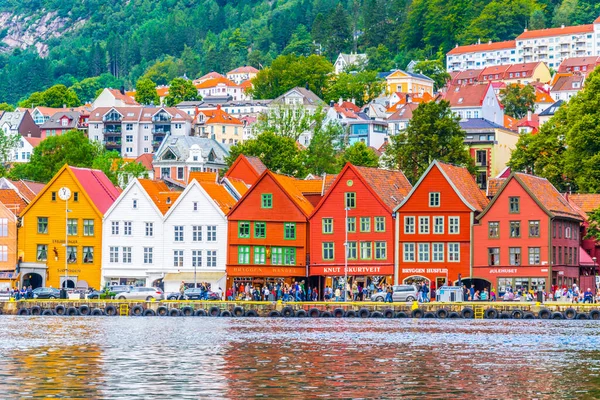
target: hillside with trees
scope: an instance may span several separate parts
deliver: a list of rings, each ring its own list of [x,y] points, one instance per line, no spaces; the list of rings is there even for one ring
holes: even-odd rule
[[[470,44],[480,41],[513,39],[525,29],[591,23],[600,13],[600,4],[592,0],[279,0],[203,0],[199,1],[181,0],[7,0],[0,2],[0,12],[10,15],[0,27],[0,102],[16,104],[34,92],[41,92],[59,83],[78,92],[80,102],[89,101],[97,88],[103,85],[133,87],[142,75],[158,84],[167,84],[173,79],[184,75],[193,78],[213,70],[224,72],[241,65],[252,65],[258,68],[269,66],[280,55],[302,55],[321,54],[332,62],[339,52],[366,52],[371,60],[368,70],[403,68],[410,59],[443,61],[445,53],[457,44]],[[23,49],[15,45],[17,39],[31,31],[36,44]]]

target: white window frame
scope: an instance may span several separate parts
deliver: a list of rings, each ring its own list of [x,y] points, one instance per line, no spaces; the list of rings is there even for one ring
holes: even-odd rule
[[[448,233],[451,234],[460,234],[460,217],[458,216],[450,216],[448,217],[449,221],[449,226]],[[454,228],[456,228],[455,232],[453,231],[453,225],[455,225]],[[455,224],[452,223],[454,222]]]
[[[407,234],[414,234],[415,232],[415,221],[416,217],[414,216],[405,216],[404,219],[404,233]]]
[[[447,250],[448,255],[447,260],[449,262],[460,262],[460,243],[454,242],[452,242],[447,244],[448,249]]]
[[[153,247],[144,247],[143,250],[143,263],[146,264],[153,264]]]
[[[432,243],[432,253],[431,258],[432,256],[432,262],[443,262],[445,261],[444,252],[444,247],[445,249],[444,243],[435,242],[437,243]]]
[[[418,262],[430,262],[430,243],[418,243],[417,247],[418,249]]]
[[[419,225],[419,234],[430,234],[430,217],[428,216],[420,216],[418,217]],[[426,221],[426,223],[423,222]]]
[[[148,237],[153,237],[153,222],[145,222],[145,236]]]
[[[433,232],[435,234],[444,234],[445,229],[444,222],[444,216],[434,216],[433,219],[434,224],[433,222],[434,227]],[[438,222],[442,221],[441,222],[441,223]]]
[[[440,192],[429,192],[429,207],[440,207],[441,201],[441,196]]]
[[[403,261],[406,262],[415,262],[416,260],[415,249],[415,245],[414,241],[409,243],[403,243]],[[407,255],[411,255],[411,258],[407,257]]]

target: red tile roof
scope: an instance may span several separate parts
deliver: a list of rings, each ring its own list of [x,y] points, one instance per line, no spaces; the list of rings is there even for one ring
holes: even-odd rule
[[[387,118],[387,121],[410,120],[412,118],[413,112],[418,106],[418,104],[414,103],[409,103],[404,105],[393,114]]]
[[[68,167],[75,176],[81,186],[85,191],[87,195],[99,211],[103,214],[107,211],[117,198],[120,193],[119,189],[113,185],[106,175],[102,171],[98,170],[74,167]]]
[[[153,162],[153,154],[149,153],[146,153],[139,156],[135,159],[135,162],[137,162],[143,165],[147,170],[152,171],[153,169],[152,160]]]
[[[491,80],[496,79],[500,80],[504,78],[505,72],[509,69],[510,65],[498,65],[496,66],[491,66],[484,68],[480,75],[481,79],[486,80]]]
[[[491,198],[494,197],[499,190],[506,179],[504,178],[489,178],[487,184],[487,197]]]
[[[536,92],[535,90],[536,96],[535,103],[547,103],[552,104],[556,101],[550,96],[550,94],[538,88],[536,88]]]
[[[518,127],[518,120],[505,114],[504,117],[504,126],[505,128],[513,131],[517,131]]]
[[[458,81],[467,81],[473,79],[471,80],[477,81],[481,75],[481,72],[485,69],[470,69],[468,70],[462,71],[455,75],[453,79],[452,80],[453,83],[458,83]],[[465,82],[460,82],[463,83]]]
[[[411,190],[412,186],[402,171],[387,170],[376,168],[352,166],[362,177],[364,181],[388,208],[391,213],[397,205],[398,206]]]
[[[22,210],[26,208],[27,202],[20,196],[18,192],[12,189],[0,189],[0,201],[5,207],[16,215],[19,215]]]
[[[578,33],[587,33],[594,32],[594,27],[593,23],[588,25],[568,26],[555,28],[551,28],[543,29],[538,30],[526,31],[520,35],[515,39],[519,40],[537,38],[555,36],[570,35]]]
[[[573,72],[575,67],[580,67],[579,71],[586,72],[590,72],[598,65],[600,65],[600,57],[596,56],[587,56],[583,57],[575,57],[564,59],[561,63],[558,69],[558,73]],[[586,71],[582,71],[582,67],[586,67]]]
[[[206,80],[194,85],[198,89],[204,89],[213,88],[221,84],[224,84],[225,86],[232,87],[237,87],[238,85],[234,82],[226,78],[227,77],[220,77],[214,78],[210,78]]]
[[[452,183],[456,189],[466,202],[474,209],[480,212],[486,207],[489,202],[485,195],[478,186],[474,178],[466,168],[440,162],[436,162],[447,177]]]
[[[20,195],[25,198],[26,202],[31,202],[37,195],[39,193],[45,188],[45,184],[37,182],[23,180],[15,181],[9,181],[16,187]]]
[[[448,101],[451,107],[478,107],[482,105],[489,88],[489,84],[474,84],[476,85],[454,86],[450,86],[444,96],[444,99]]]
[[[236,202],[232,195],[230,194],[224,186],[214,181],[211,182],[206,180],[198,183],[202,187],[224,214],[226,214],[232,209]]]
[[[506,49],[516,48],[516,42],[513,40],[509,41],[497,42],[470,45],[462,46],[458,46],[454,48],[449,52],[447,54],[453,55],[457,54],[461,54],[477,52],[481,52],[497,50]]]
[[[505,79],[514,79],[514,74],[511,78],[509,73],[520,73],[521,78],[531,77],[536,68],[543,63],[539,62],[532,62],[530,63],[512,64],[507,70],[505,75]]]
[[[36,148],[43,139],[41,138],[28,137],[24,137],[24,139],[30,143],[32,147]]]
[[[318,193],[318,194],[322,193],[323,189],[323,179],[314,179],[300,180],[298,179],[294,181],[297,188],[304,194],[314,194]]]
[[[163,215],[166,213],[175,202],[181,193],[182,192],[177,192],[171,191],[164,181],[156,181],[148,179],[138,179],[139,182],[148,195]]]
[[[244,125],[239,119],[232,116],[223,110],[220,105],[217,105],[217,109],[213,110],[199,110],[205,117],[204,124],[221,124],[240,125]]]
[[[190,182],[195,179],[198,183],[205,182],[217,182],[217,180],[218,176],[216,172],[190,172],[188,181],[190,181]]]
[[[135,100],[135,99],[130,96],[121,93],[120,90],[114,89],[108,89],[110,92],[115,98],[115,99],[123,101],[124,104],[135,105],[139,105]]]
[[[532,114],[530,119],[528,115],[520,120],[519,121],[518,126],[521,127],[528,127],[532,128],[536,133],[539,128],[539,115],[537,114]]]
[[[226,73],[228,74],[227,75],[231,74],[250,73],[257,73],[260,71],[259,70],[251,66],[242,66],[244,67],[239,67]]]
[[[247,192],[249,188],[248,187],[245,182],[240,179],[228,177],[226,178],[237,192],[242,196]]]
[[[249,156],[244,156],[247,160],[254,168],[259,175],[261,174],[267,169],[263,162],[261,161],[259,157]]]
[[[567,196],[568,200],[576,205],[583,211],[586,213],[590,213],[596,209],[600,208],[600,194],[569,194],[565,196]]]
[[[551,92],[564,91],[579,91],[583,87],[585,79],[584,75],[571,75],[573,74],[567,75],[562,74],[555,82],[551,89]],[[577,87],[573,87],[573,83],[578,83]]]
[[[294,203],[308,216],[310,215],[314,208],[312,204],[305,198],[300,189],[296,186],[295,179],[290,177],[273,173],[269,171],[267,173],[272,175],[272,176],[279,184],[282,188],[289,196]]]
[[[515,173],[514,176],[535,198],[547,211],[554,215],[581,220],[581,216],[547,179],[523,173]]]

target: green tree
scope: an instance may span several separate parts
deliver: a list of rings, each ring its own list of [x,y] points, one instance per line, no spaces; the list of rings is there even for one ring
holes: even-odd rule
[[[154,104],[155,105],[160,105],[160,99],[156,90],[156,84],[151,80],[147,78],[141,78],[137,81],[136,86],[135,99],[139,104],[146,105]]]
[[[0,129],[0,163],[1,161],[0,170],[4,176],[6,171],[8,167],[11,160],[11,153],[16,149],[18,144],[22,138],[20,134],[17,133],[12,135],[6,133],[4,130]]]
[[[107,73],[102,74],[102,75],[84,79],[73,84],[70,89],[72,89],[76,94],[78,98],[84,102],[92,102],[97,96],[99,91],[101,91],[105,88],[118,88],[123,85],[123,81],[116,78],[112,75]]]
[[[0,104],[0,111],[4,111],[11,112],[15,110],[15,107],[5,102],[1,103]]]
[[[589,213],[588,214],[588,223],[587,232],[585,238],[588,239],[594,239],[597,244],[600,239],[600,209],[596,209]]]
[[[181,55],[181,61],[183,66],[184,72],[188,77],[193,78],[197,77],[200,73],[202,68],[202,61],[198,53],[197,53],[190,47],[184,44],[184,49]]]
[[[169,89],[169,95],[165,99],[165,104],[168,106],[174,106],[184,101],[189,101],[196,100],[200,99],[197,90],[191,81],[183,78],[175,78],[170,82]]]
[[[303,177],[305,174],[302,152],[297,145],[295,140],[291,138],[277,135],[271,132],[264,132],[253,139],[247,140],[231,147],[229,155],[226,160],[230,167],[240,154],[259,157],[266,167],[274,172],[299,177]]]
[[[376,47],[370,47],[366,49],[366,53],[368,60],[367,69],[371,71],[375,71],[382,72],[391,70],[394,66],[392,55],[388,48],[384,44],[380,44]]]
[[[366,146],[365,142],[359,141],[346,148],[339,156],[339,168],[343,167],[348,162],[356,166],[375,167],[379,167],[379,157],[372,148]]]
[[[325,48],[327,53],[331,59],[335,59],[340,52],[347,52],[351,47],[352,39],[353,35],[352,35],[350,19],[348,14],[340,2],[338,4],[329,19],[328,18],[327,34],[325,42]]]
[[[392,137],[385,151],[384,164],[391,169],[399,169],[403,171],[411,183],[415,184],[433,160],[437,160],[467,167],[473,174],[475,170],[474,163],[464,145],[465,133],[458,124],[459,119],[452,111],[447,101],[422,103],[413,111],[413,116],[407,129]]]
[[[337,161],[337,157],[340,146],[343,140],[343,128],[338,124],[329,123],[324,125],[324,119],[321,117],[315,121],[315,129],[310,143],[304,154],[307,172],[316,175],[322,175],[323,173],[334,174],[340,172],[340,167]]]
[[[313,52],[314,48],[310,34],[307,29],[305,25],[298,25],[298,26],[292,35],[289,42],[282,52],[283,55],[290,54],[300,55],[305,56],[309,56]]]
[[[173,79],[182,75],[184,71],[183,72],[183,67],[182,62],[168,55],[163,61],[158,61],[148,68],[143,77],[151,80],[159,85],[165,85]]]
[[[445,69],[440,61],[436,60],[425,60],[417,63],[414,68],[415,72],[422,74],[434,80],[434,88],[436,91],[440,89],[445,86],[450,79],[450,75]]]
[[[534,87],[530,85],[526,85],[522,86],[518,84],[511,84],[500,90],[501,103],[504,107],[504,112],[513,118],[520,119],[526,116],[529,110],[530,111],[534,112],[536,95]]]
[[[554,10],[554,14],[552,20],[552,24],[555,26],[559,26],[563,25],[568,26],[572,25],[575,19],[575,15],[576,15],[579,4],[579,0],[563,0]]]
[[[376,71],[364,71],[353,74],[345,73],[341,73],[331,78],[324,92],[324,97],[327,102],[332,101],[337,102],[340,98],[345,99],[355,99],[355,104],[360,107],[368,103],[378,96],[384,91],[385,85],[385,81],[378,79]]]
[[[532,30],[537,30],[546,28],[546,18],[544,12],[540,9],[535,9],[531,14],[529,22],[528,28]]]
[[[297,141],[300,136],[311,129],[311,126],[315,120],[315,115],[305,108],[301,107],[285,105],[281,105],[275,108],[271,108],[265,113],[261,113],[254,128],[257,135],[266,132],[270,132],[278,136],[287,137]],[[315,112],[319,114],[323,112],[319,110]]]
[[[30,161],[27,163],[18,164],[11,170],[9,175],[14,179],[27,179],[42,182],[48,182],[58,171],[62,166],[66,164],[77,167],[91,167],[95,158],[103,153],[103,149],[99,143],[92,143],[81,130],[72,130],[62,135],[49,137],[41,141],[38,146],[34,148]]]
[[[56,108],[69,107],[78,107],[81,103],[74,90],[66,87],[65,85],[59,84],[60,85],[55,85],[42,92],[33,93],[29,98],[23,101],[19,102],[19,107],[28,108],[32,108],[38,106],[43,106]]]

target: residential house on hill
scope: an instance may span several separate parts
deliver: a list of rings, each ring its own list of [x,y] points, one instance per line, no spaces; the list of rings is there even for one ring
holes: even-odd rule
[[[586,75],[594,70],[600,63],[600,57],[596,55],[592,56],[578,57],[568,58],[563,60],[558,68],[557,73],[570,73],[579,72],[584,75]]]
[[[40,126],[41,136],[42,139],[51,136],[61,135],[70,130],[83,129],[87,128],[81,124],[81,113],[73,111],[69,111],[67,112],[58,112],[54,114]]]
[[[457,71],[462,71],[470,69],[477,69],[492,65],[508,64],[517,62],[516,51],[516,43],[513,39],[511,41],[480,43],[472,45],[460,46],[456,45],[456,47],[449,51],[446,56],[446,64],[448,72]]]
[[[15,148],[12,150],[10,159],[7,161],[22,162],[28,162],[33,154],[33,149],[38,146],[42,139],[35,137],[23,137],[21,136]]]
[[[105,88],[100,94],[93,102],[91,107],[93,111],[94,110],[100,107],[138,107],[140,106],[133,97],[126,95],[124,88],[121,88],[120,90],[108,88]]]
[[[227,72],[226,77],[230,80],[234,82],[239,85],[243,82],[247,81],[252,79],[258,74],[259,70],[251,66],[242,66],[244,67],[239,67]]]
[[[0,129],[3,129],[5,135],[13,135],[18,134],[24,137],[32,137],[39,138],[41,135],[40,129],[38,125],[36,125],[28,110],[23,111],[4,112],[0,118]]]
[[[539,114],[539,122],[540,126],[541,126],[547,122],[557,111],[560,106],[566,102],[563,100],[558,100]]]
[[[434,90],[434,81],[430,78],[422,74],[416,73],[412,73],[400,70],[395,70],[385,78],[386,80],[386,93],[393,93],[397,92],[408,93],[414,93],[423,96],[425,92],[433,96]]]
[[[215,110],[200,110],[194,120],[194,131],[196,135],[213,139],[221,143],[226,144],[233,145],[243,141],[243,133],[244,123],[240,120],[232,116],[223,110],[219,104]]]
[[[334,63],[334,70],[335,74],[339,74],[343,72],[346,68],[346,67],[354,65],[356,66],[361,65],[366,65],[368,61],[367,54],[352,53],[348,54],[340,53]]]
[[[195,85],[199,95],[200,95],[204,98],[215,96],[223,97],[224,96],[230,96],[235,101],[239,101],[248,100],[250,97],[240,85],[224,77],[217,77],[208,79]]]
[[[554,99],[558,100],[562,100],[567,102],[574,96],[584,87],[585,81],[585,76],[579,73],[574,73],[572,74],[557,74],[554,78],[554,83],[550,90],[550,94]]]
[[[403,105],[393,114],[387,118],[389,133],[390,136],[396,135],[407,128],[413,114],[413,111],[417,108],[419,104],[415,103],[408,103]]]
[[[504,119],[504,111],[495,94],[492,86],[489,84],[482,84],[462,86],[450,86],[444,96],[444,100],[448,101],[452,110],[461,118],[469,119],[472,118],[476,119],[481,118],[502,126]]]

